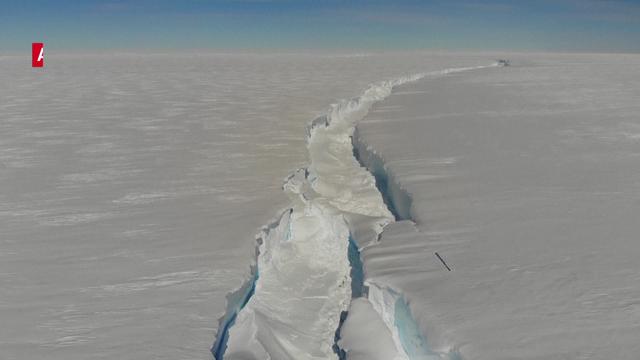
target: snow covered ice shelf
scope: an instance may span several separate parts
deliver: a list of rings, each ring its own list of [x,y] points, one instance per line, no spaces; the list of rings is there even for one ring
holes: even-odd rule
[[[367,299],[353,300],[339,340],[355,359],[461,357],[465,359],[636,358],[639,320],[638,212],[639,163],[638,82],[640,62],[636,56],[596,55],[421,53],[266,53],[236,52],[167,54],[49,54],[47,68],[36,73],[16,56],[0,56],[0,109],[0,307],[0,352],[3,358],[100,359],[206,359],[232,292],[231,307],[242,305],[253,291],[252,280],[277,282],[267,268],[257,271],[254,234],[277,215],[285,216],[279,239],[310,230],[309,225],[283,226],[308,221],[317,228],[315,240],[296,250],[313,254],[324,244],[336,254],[317,266],[339,270],[323,280],[340,285],[351,276],[347,254],[351,239],[361,248]],[[429,71],[486,64],[498,56],[511,58],[513,66],[432,77],[398,88],[363,120],[354,137],[363,162],[370,161],[387,184],[381,197],[371,186],[373,177],[357,170],[347,133],[305,152],[305,126],[331,103],[356,96],[371,83]],[[316,341],[319,357],[337,358],[331,349],[338,312],[347,306],[351,289],[344,283],[321,330],[328,338]],[[287,182],[294,208],[305,209],[291,216],[283,209],[291,204],[280,188],[289,171],[309,162],[313,165]],[[393,219],[381,202],[385,197],[397,199],[393,212],[402,220],[386,227],[380,242],[371,246],[380,225]],[[346,178],[367,186],[352,194],[342,188]],[[437,250],[454,270],[447,273],[434,254]],[[328,159],[337,154],[344,171]],[[336,150],[323,159],[323,145]],[[300,292],[280,287],[293,298]],[[293,320],[300,326],[308,312]],[[283,268],[301,269],[283,260]]]
[[[358,143],[376,152],[386,165],[386,170],[412,196],[411,214],[417,225],[401,221],[387,226],[379,244],[362,250],[365,278],[404,294],[404,298],[430,349],[443,353],[452,351],[467,360],[537,359],[638,359],[640,352],[640,108],[640,55],[597,55],[511,54],[512,67],[477,70],[399,86],[387,99],[376,104],[358,126]],[[454,271],[447,271],[433,253],[439,252]]]
[[[434,53],[359,53],[309,52],[302,53],[222,52],[60,54],[50,48],[45,69],[32,69],[26,56],[0,55],[0,280],[0,359],[208,359],[220,319],[225,313],[227,296],[251,278],[250,269],[255,257],[254,235],[289,203],[280,186],[290,171],[306,163],[305,125],[335,101],[357,95],[371,83],[408,74],[487,62],[488,54]]]

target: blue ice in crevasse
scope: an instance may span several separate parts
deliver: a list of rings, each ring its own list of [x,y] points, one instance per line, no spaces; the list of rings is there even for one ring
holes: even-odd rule
[[[259,274],[257,267],[252,277],[241,289],[229,298],[229,306],[227,310],[227,314],[221,325],[219,334],[211,350],[211,352],[215,360],[222,360],[227,347],[227,343],[229,338],[229,330],[234,324],[238,314],[246,305],[255,292],[256,284],[260,275]]]
[[[353,155],[360,165],[365,168],[374,176],[376,186],[380,193],[385,204],[394,217],[396,221],[412,219],[411,211],[412,203],[412,198],[396,180],[393,175],[387,171],[384,161],[379,155],[368,148],[365,144],[360,141],[357,127],[354,134],[351,138],[353,147]]]
[[[439,355],[433,352],[428,348],[426,340],[423,336],[417,324],[413,318],[408,304],[401,295],[399,296],[395,302],[394,317],[394,324],[397,329],[401,344],[405,352],[410,359],[440,359]]]
[[[348,242],[348,259],[350,264],[351,270],[350,269],[351,282],[352,298],[363,297],[365,289],[364,284],[364,271],[359,249],[352,236],[350,234]],[[347,356],[346,352],[337,345],[341,337],[340,333],[342,326],[348,315],[348,311],[344,311],[341,313],[339,325],[335,333],[333,349],[338,356],[339,360],[345,360]]]
[[[349,236],[348,257],[351,269],[350,272],[351,278],[351,282],[352,298],[362,297],[364,293],[364,273],[363,264],[360,256],[360,252],[356,243],[352,236]]]
[[[413,319],[409,305],[402,296],[399,295],[395,303],[394,316],[394,324],[398,332],[401,344],[405,352],[411,360],[440,360],[444,359],[451,360],[463,360],[460,354],[456,349],[452,350],[447,353],[436,353],[429,348],[427,342],[414,318]]]

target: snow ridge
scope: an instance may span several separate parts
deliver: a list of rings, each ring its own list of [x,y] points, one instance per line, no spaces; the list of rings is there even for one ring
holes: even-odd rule
[[[394,87],[421,78],[487,67],[481,66],[454,69],[418,74],[372,85],[361,96],[332,105],[328,114],[315,119],[307,129],[307,145],[310,161],[308,168],[298,169],[286,179],[283,188],[291,200],[291,208],[259,236],[256,263],[250,279],[241,289],[229,296],[227,313],[220,321],[220,329],[211,354],[217,359],[337,359],[341,352],[351,358],[348,340],[340,339],[340,351],[336,351],[335,343],[340,334],[341,319],[355,296],[367,299],[393,339],[393,349],[386,349],[386,353],[395,353],[394,359],[422,359],[428,349],[424,346],[413,346],[416,336],[425,345],[418,328],[411,318],[409,306],[400,293],[365,277],[358,252],[365,247],[375,245],[385,226],[399,219],[410,218],[410,198],[384,170],[384,164],[380,163],[371,173],[356,159],[352,140],[356,123],[366,115],[372,105],[388,96]],[[387,183],[378,190],[376,180]],[[348,338],[358,335],[349,330]]]

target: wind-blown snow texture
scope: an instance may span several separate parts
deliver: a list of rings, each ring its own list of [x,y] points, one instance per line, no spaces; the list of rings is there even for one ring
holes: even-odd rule
[[[50,48],[45,69],[30,69],[29,56],[0,56],[0,280],[0,352],[2,359],[200,359],[210,357],[209,350],[218,330],[219,321],[227,312],[227,296],[248,282],[255,253],[254,233],[289,203],[280,188],[282,177],[307,161],[304,126],[337,99],[352,97],[373,82],[413,73],[483,63],[492,55],[450,53],[325,53],[189,52],[179,53],[60,54]]]
[[[486,360],[529,359],[637,359],[640,352],[640,244],[640,107],[638,87],[640,80],[640,55],[511,55],[512,67],[481,70],[404,85],[383,101],[375,105],[359,126],[360,143],[376,149],[391,173],[412,198],[412,216],[418,225],[400,221],[386,227],[378,246],[362,249],[365,274],[402,292],[411,313],[432,350],[455,349],[463,359]],[[449,273],[433,254],[439,252],[454,270]]]
[[[253,233],[288,204],[279,187],[289,170],[308,162],[303,136],[305,123],[337,99],[352,97],[372,82],[408,74],[487,63],[495,55],[451,53],[324,54],[217,53],[60,55],[50,51],[46,69],[33,70],[26,57],[0,56],[0,256],[0,352],[5,359],[206,359],[220,324],[229,313],[227,294],[243,295],[258,273]],[[514,66],[434,79],[402,87],[364,119],[354,144],[375,150],[386,171],[411,199],[409,215],[418,225],[403,220],[389,224],[375,247],[359,243],[369,289],[368,298],[350,299],[349,316],[342,327],[340,341],[351,359],[394,359],[407,333],[415,334],[413,350],[425,348],[440,354],[460,354],[466,359],[637,358],[639,284],[637,233],[639,168],[637,84],[640,67],[636,56],[511,54]],[[342,259],[330,259],[349,275],[348,238],[341,242]],[[437,250],[454,268],[447,273],[433,254]],[[397,307],[402,331],[393,326]],[[334,332],[322,345],[332,346]],[[357,241],[359,229],[348,229]],[[305,202],[294,192],[293,203]],[[394,309],[381,318],[380,309]],[[321,353],[336,358],[324,346]],[[230,301],[231,308],[244,302]]]

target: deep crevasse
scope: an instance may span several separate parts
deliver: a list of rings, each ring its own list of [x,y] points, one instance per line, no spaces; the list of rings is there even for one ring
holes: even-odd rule
[[[384,227],[396,219],[387,206],[372,174],[354,158],[354,146],[351,139],[357,122],[365,116],[372,104],[387,97],[395,86],[430,75],[440,75],[483,67],[468,67],[415,75],[373,85],[359,97],[333,105],[329,114],[313,121],[309,129],[307,146],[311,163],[307,168],[295,171],[286,181],[283,188],[292,201],[291,211],[286,211],[274,225],[265,229],[259,239],[257,262],[251,286],[248,297],[234,306],[228,306],[234,313],[228,313],[221,321],[221,331],[212,351],[215,357],[229,359],[335,359],[334,337],[340,322],[340,314],[347,309],[352,299],[351,268],[348,256],[350,237],[359,248],[374,245]],[[367,296],[377,316],[387,330],[383,336],[389,336],[394,348],[385,351],[396,359],[411,359],[424,358],[422,354],[440,356],[426,351],[426,345],[414,347],[415,340],[406,339],[406,333],[419,337],[417,325],[411,323],[409,308],[399,292],[376,283],[374,279],[365,279],[365,285],[372,288]],[[358,335],[347,334],[342,346],[349,346],[350,340]]]

